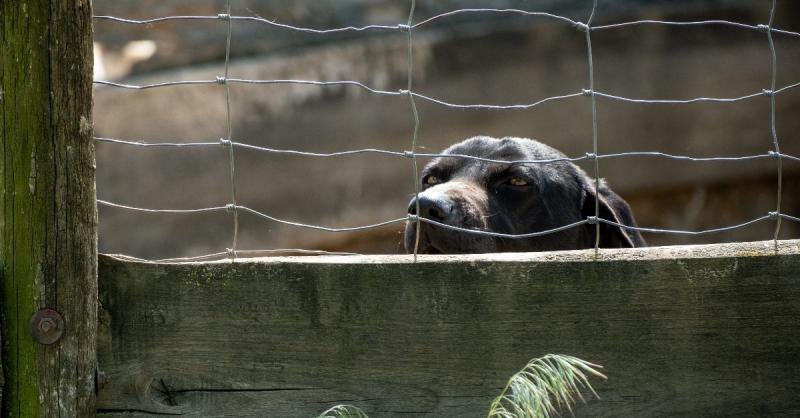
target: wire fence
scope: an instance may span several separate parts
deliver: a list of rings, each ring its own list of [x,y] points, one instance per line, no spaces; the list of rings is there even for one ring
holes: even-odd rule
[[[168,16],[142,20],[134,20],[111,16],[93,16],[97,20],[105,20],[127,24],[144,25],[177,20],[216,20],[227,26],[224,73],[212,80],[182,80],[143,85],[133,85],[95,79],[94,84],[136,90],[205,84],[219,84],[224,88],[226,107],[226,137],[202,142],[161,142],[133,141],[95,136],[96,141],[126,146],[148,147],[224,147],[228,149],[230,192],[230,201],[222,206],[190,209],[159,209],[135,207],[98,199],[98,204],[114,208],[150,213],[181,213],[230,212],[232,219],[231,246],[224,251],[199,256],[165,259],[153,261],[198,261],[280,253],[311,254],[353,254],[308,250],[242,250],[238,248],[239,214],[244,213],[269,221],[291,226],[329,232],[344,232],[359,231],[407,222],[413,223],[417,231],[413,255],[417,258],[421,223],[472,234],[515,239],[537,237],[585,225],[595,225],[595,254],[599,249],[600,224],[606,224],[634,231],[659,234],[704,235],[733,230],[768,221],[775,222],[773,238],[775,255],[779,252],[779,236],[783,220],[800,223],[800,218],[781,212],[781,200],[783,189],[783,161],[800,162],[800,157],[781,153],[776,128],[776,95],[800,87],[800,82],[780,87],[776,86],[778,64],[773,35],[800,38],[800,33],[773,28],[777,0],[771,0],[768,23],[755,25],[723,20],[679,21],[641,20],[594,26],[592,22],[597,10],[597,0],[593,0],[585,23],[555,14],[514,9],[471,8],[454,10],[414,23],[415,0],[411,0],[407,22],[391,25],[369,25],[322,29],[294,26],[258,17],[231,15],[231,1],[227,0],[224,13],[213,16]],[[410,159],[415,196],[420,194],[418,157],[429,158],[438,157],[468,159],[500,164],[541,164],[586,161],[592,162],[595,187],[599,189],[600,175],[599,160],[629,157],[650,157],[699,162],[771,159],[776,161],[777,180],[775,210],[740,224],[704,230],[681,230],[639,227],[622,224],[600,217],[599,202],[595,201],[594,216],[552,229],[521,234],[507,234],[484,230],[461,228],[411,214],[407,216],[373,224],[342,228],[333,228],[277,218],[237,203],[235,159],[235,149],[241,149],[267,153],[326,158],[358,154],[377,154]],[[421,94],[413,90],[413,32],[431,23],[455,14],[511,14],[552,19],[569,25],[585,34],[587,52],[588,88],[577,92],[543,98],[532,103],[514,104],[459,104]],[[771,77],[767,89],[738,97],[701,97],[685,99],[647,99],[624,97],[595,90],[591,34],[597,31],[620,29],[638,25],[699,26],[725,26],[766,33],[771,59]],[[359,88],[375,95],[406,97],[414,120],[409,150],[399,151],[369,148],[323,153],[262,147],[232,140],[230,84],[300,84],[316,86],[349,86]],[[396,91],[379,90],[355,80],[336,80],[332,81],[285,79],[262,80],[229,78],[232,24],[236,21],[251,21],[286,30],[324,35],[341,32],[380,31],[399,31],[407,34],[407,88]],[[709,103],[730,103],[753,99],[767,96],[770,100],[770,120],[772,149],[763,154],[737,156],[697,157],[648,151],[598,154],[597,104],[599,99],[649,105]],[[573,99],[587,96],[591,102],[592,128],[592,151],[581,156],[539,160],[497,160],[466,155],[417,152],[419,121],[416,99],[455,109],[527,110],[549,102]]]

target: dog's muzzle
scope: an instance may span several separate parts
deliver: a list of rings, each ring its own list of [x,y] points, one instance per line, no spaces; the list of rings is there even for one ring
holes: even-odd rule
[[[429,188],[419,194],[417,198],[412,198],[408,207],[408,214],[415,215],[443,224],[460,227],[484,227],[480,216],[484,214],[486,203],[486,193],[484,189],[470,182],[450,181]],[[419,208],[419,214],[416,213]]]
[[[462,217],[459,213],[458,209],[454,202],[445,196],[439,195],[435,195],[431,196],[426,194],[420,194],[418,199],[414,197],[409,204],[408,213],[412,215],[417,215],[417,207],[419,207],[419,217],[426,218],[441,223],[450,225],[454,225],[456,221]]]

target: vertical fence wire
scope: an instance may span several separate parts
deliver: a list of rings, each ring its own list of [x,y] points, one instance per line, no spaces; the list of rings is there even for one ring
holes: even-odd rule
[[[600,188],[598,146],[597,110],[594,83],[594,72],[592,48],[591,35],[591,24],[597,8],[597,0],[593,0],[592,8],[586,24],[583,28],[585,32],[587,47],[589,78],[589,92],[591,103],[592,125],[592,142],[593,148],[592,155],[594,172],[595,188],[595,216],[594,220],[595,226],[595,241],[594,250],[595,260],[598,256],[600,241],[600,224],[599,220]]]
[[[237,250],[239,225],[237,199],[236,198],[235,165],[234,145],[232,139],[232,132],[231,109],[230,86],[228,81],[232,32],[231,1],[226,0],[226,14],[224,18],[227,22],[227,32],[225,56],[223,84],[225,88],[226,112],[226,141],[222,141],[228,146],[231,199],[231,205],[229,205],[233,219],[233,234],[231,247],[229,251],[231,258],[235,259]]]
[[[418,178],[419,174],[417,158],[416,152],[419,126],[419,117],[412,91],[413,83],[413,43],[412,30],[414,13],[416,4],[415,0],[411,0],[410,10],[406,26],[408,43],[407,54],[407,86],[405,92],[408,96],[413,117],[414,126],[413,124],[412,140],[410,154],[412,160],[413,172],[413,180],[415,197],[414,201],[416,211],[415,226],[415,239],[413,253],[414,262],[416,262],[419,250],[421,227],[421,218],[419,197],[420,187]]]
[[[777,57],[772,34],[776,5],[776,0],[772,0],[769,13],[769,20],[766,29],[771,55],[771,82],[769,91],[771,119],[771,137],[777,160],[778,175],[777,176],[777,188],[775,217],[776,223],[773,240],[774,242],[774,250],[777,256],[779,249],[779,245],[778,241],[780,232],[782,219],[780,215],[781,211],[782,189],[782,159],[778,140],[776,124],[776,99],[775,94],[777,74]]]

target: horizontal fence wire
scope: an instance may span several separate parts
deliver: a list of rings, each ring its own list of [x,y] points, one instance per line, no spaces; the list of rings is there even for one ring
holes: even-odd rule
[[[141,85],[127,84],[101,80],[95,80],[94,84],[126,89],[141,90],[186,85],[231,83],[236,84],[293,84],[323,86],[340,86],[344,85],[355,86],[377,95],[392,96],[406,96],[410,95],[416,98],[447,107],[461,109],[508,110],[527,110],[546,103],[585,96],[591,96],[591,90],[583,90],[579,92],[547,97],[532,103],[499,105],[487,104],[459,104],[449,102],[407,90],[391,91],[375,89],[357,81],[348,80],[326,81],[302,80],[269,80],[224,78],[220,77],[214,80],[189,80],[165,82]],[[800,81],[783,87],[774,91],[766,90],[737,97],[725,98],[701,97],[686,99],[651,99],[631,98],[595,91],[593,95],[606,99],[617,101],[640,104],[690,104],[707,102],[716,103],[733,103],[760,97],[770,97],[795,88],[800,87]]]
[[[591,152],[579,157],[568,157],[548,159],[526,160],[500,160],[461,154],[451,154],[398,151],[370,148],[358,149],[326,153],[313,152],[290,149],[280,149],[253,145],[234,141],[230,143],[235,147],[261,152],[276,154],[284,154],[307,157],[319,157],[323,158],[367,154],[372,154],[410,158],[414,155],[425,158],[452,158],[478,161],[506,165],[541,164],[563,162],[578,162],[596,158]],[[785,158],[793,161],[800,162],[799,157],[770,150],[763,154],[736,156],[710,157],[695,157],[684,155],[678,155],[655,151],[637,151],[603,154],[596,157],[600,159],[609,159],[625,157],[658,157],[675,160],[699,162],[730,161],[740,161],[766,159]],[[196,142],[160,142],[132,141],[101,137],[94,137],[95,141],[140,147],[217,147],[229,145],[227,140]]]
[[[264,220],[290,226],[328,232],[351,232],[383,227],[400,223],[424,223],[458,232],[501,238],[518,239],[538,237],[586,225],[606,224],[632,231],[657,234],[704,235],[729,231],[772,220],[777,222],[775,235],[776,253],[780,220],[800,223],[800,218],[780,212],[782,160],[800,162],[800,157],[780,153],[775,130],[775,96],[800,86],[799,82],[775,88],[777,62],[772,34],[800,38],[800,33],[772,27],[775,5],[773,0],[768,24],[753,25],[724,20],[680,21],[640,20],[601,25],[590,25],[596,6],[595,0],[587,24],[551,13],[509,9],[474,8],[453,10],[413,23],[414,4],[412,0],[408,22],[394,25],[372,25],[319,29],[291,25],[253,16],[232,16],[229,1],[227,12],[212,16],[169,16],[138,20],[109,16],[94,16],[95,20],[144,25],[181,20],[215,20],[228,22],[225,74],[212,80],[181,80],[138,85],[95,79],[94,85],[125,89],[142,90],[177,86],[219,84],[226,86],[227,124],[227,138],[201,142],[165,141],[154,142],[95,137],[98,142],[141,147],[229,147],[230,157],[232,203],[214,207],[187,209],[157,209],[136,207],[98,199],[98,205],[144,213],[187,214],[229,212],[234,214],[234,247],[225,251],[201,256],[146,260],[125,256],[134,260],[167,262],[203,261],[241,256],[302,254],[307,255],[351,255],[355,253],[292,249],[258,250],[241,250],[236,248],[236,235],[238,231],[238,213],[245,213]],[[459,158],[499,164],[543,164],[586,161],[593,161],[595,165],[595,180],[599,181],[597,162],[601,159],[628,157],[651,157],[694,162],[714,162],[777,159],[779,178],[777,211],[734,225],[694,231],[632,226],[601,218],[598,213],[576,222],[546,230],[520,234],[508,234],[484,230],[458,227],[411,214],[403,217],[363,226],[333,228],[281,219],[236,203],[233,158],[235,148],[269,153],[310,157],[339,157],[352,155],[371,154],[408,158],[413,160],[415,193],[419,193],[417,177],[416,158]],[[601,154],[597,152],[596,124],[593,128],[593,152],[582,156],[535,160],[497,160],[466,155],[415,152],[419,121],[414,98],[450,108],[485,110],[527,110],[549,102],[571,99],[579,97],[591,97],[594,116],[595,98],[638,104],[663,105],[687,105],[699,103],[732,103],[763,97],[770,98],[773,149],[761,154],[720,157],[696,157],[652,151],[641,151]],[[428,96],[412,90],[412,31],[452,15],[479,14],[510,14],[545,18],[565,23],[585,33],[589,50],[590,88],[577,92],[548,97],[526,104],[459,104]],[[721,26],[767,33],[772,59],[772,81],[769,89],[737,97],[700,97],[685,99],[648,99],[624,97],[595,90],[593,80],[590,32],[617,29],[644,25],[655,25],[683,27]],[[227,89],[230,84],[270,85],[295,84],[323,87],[338,86],[356,87],[376,95],[408,97],[414,119],[414,133],[410,151],[398,151],[370,148],[324,153],[264,147],[233,141],[231,134],[230,96]],[[298,32],[324,35],[342,32],[356,32],[372,30],[394,30],[408,33],[408,78],[407,89],[392,91],[377,89],[358,81],[350,80],[321,81],[317,80],[281,79],[268,80],[228,78],[231,28],[232,21],[249,21]]]
[[[303,256],[317,256],[321,255],[336,256],[352,256],[361,254],[350,252],[339,252],[318,250],[296,249],[278,249],[256,250],[246,250],[236,249],[236,258],[288,256],[298,255]],[[234,258],[231,251],[224,251],[197,256],[150,259],[141,258],[123,254],[111,254],[113,257],[132,261],[143,262],[166,263],[179,263],[192,262],[211,261],[230,258]]]
[[[438,222],[430,219],[409,214],[408,216],[363,226],[334,228],[280,219],[263,213],[245,206],[229,204],[222,206],[194,209],[161,209],[143,208],[110,202],[98,199],[98,204],[104,206],[147,213],[182,214],[192,214],[214,212],[229,212],[235,209],[266,220],[286,225],[328,232],[349,232],[365,230],[405,222],[423,222],[450,230],[491,237],[518,239],[537,237],[559,232],[583,225],[599,222],[634,231],[663,234],[696,235],[705,235],[737,229],[770,219],[784,219],[800,223],[800,218],[774,212],[770,212],[763,216],[735,225],[695,231],[639,227],[619,223],[602,218],[591,216],[579,221],[547,230],[520,234],[509,234],[477,229],[471,229],[454,226]]]
[[[513,14],[527,16],[542,17],[564,22],[580,30],[589,30],[593,31],[624,28],[625,27],[644,25],[659,25],[684,27],[689,26],[727,26],[735,28],[764,32],[768,30],[774,33],[794,37],[800,37],[800,33],[776,28],[770,28],[766,25],[753,25],[724,20],[679,21],[641,20],[594,26],[589,29],[584,23],[551,13],[511,9],[470,8],[450,11],[433,16],[412,25],[405,24],[352,26],[326,29],[317,29],[286,24],[254,16],[230,16],[223,14],[204,16],[169,16],[147,19],[128,19],[114,16],[100,15],[94,16],[94,20],[106,20],[120,23],[144,25],[170,21],[191,20],[235,20],[256,22],[293,31],[316,34],[329,34],[341,32],[358,32],[372,30],[389,30],[406,31],[410,28],[416,29],[441,19],[460,14]]]

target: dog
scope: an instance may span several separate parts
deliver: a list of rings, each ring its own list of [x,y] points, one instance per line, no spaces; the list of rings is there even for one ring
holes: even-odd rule
[[[609,188],[605,181],[600,181],[599,190],[595,190],[595,180],[570,161],[507,164],[466,158],[440,156],[429,162],[420,173],[421,190],[409,203],[408,214],[416,216],[419,207],[419,216],[442,224],[465,229],[515,235],[546,231],[595,217],[595,204],[599,204],[599,218],[628,226],[637,226],[628,203]],[[424,254],[435,254],[548,251],[593,248],[596,240],[596,224],[586,223],[563,230],[535,237],[515,238],[482,235],[450,229],[422,221],[417,252]],[[567,158],[560,151],[535,140],[515,137],[495,138],[480,136],[467,139],[444,150],[442,155],[463,155],[499,161],[548,160]],[[647,245],[639,232],[601,222],[599,246],[606,248],[640,247]],[[411,218],[405,226],[404,242],[406,253],[413,253],[417,244],[417,222]]]

